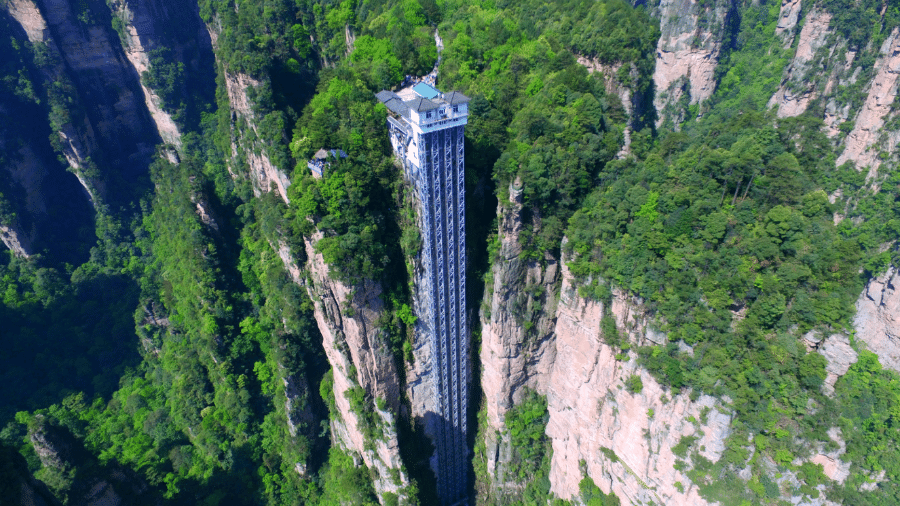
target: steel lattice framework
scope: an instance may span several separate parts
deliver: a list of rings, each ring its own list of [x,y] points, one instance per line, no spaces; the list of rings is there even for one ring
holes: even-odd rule
[[[438,494],[443,504],[453,504],[465,501],[468,490],[468,457],[467,436],[469,368],[469,338],[465,297],[466,291],[465,193],[464,174],[464,126],[467,121],[468,98],[456,93],[403,101],[392,92],[382,92],[377,96],[394,114],[388,118],[392,144],[416,190],[422,227],[423,246],[421,259],[425,269],[424,286],[418,288],[424,296],[424,314],[417,315],[426,322],[422,327],[430,330],[427,337],[432,354],[433,399],[438,425],[433,437],[436,449]]]

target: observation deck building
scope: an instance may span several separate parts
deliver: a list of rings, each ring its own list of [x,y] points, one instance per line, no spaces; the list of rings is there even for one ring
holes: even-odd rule
[[[389,110],[388,123],[392,146],[416,192],[420,207],[423,241],[422,259],[425,283],[417,288],[424,302],[419,304],[419,316],[430,347],[435,427],[431,430],[436,449],[436,472],[438,495],[443,504],[465,504],[468,487],[468,465],[469,455],[467,443],[468,369],[469,335],[467,325],[465,272],[466,268],[464,154],[464,128],[467,123],[469,98],[457,92],[443,93],[424,82],[397,93],[382,90],[376,96]]]

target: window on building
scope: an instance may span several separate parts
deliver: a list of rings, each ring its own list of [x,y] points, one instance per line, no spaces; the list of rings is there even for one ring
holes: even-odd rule
[[[431,118],[432,116],[431,112],[427,112],[426,114],[426,118]]]
[[[453,108],[453,112],[459,112],[459,110],[458,105],[454,105]]]

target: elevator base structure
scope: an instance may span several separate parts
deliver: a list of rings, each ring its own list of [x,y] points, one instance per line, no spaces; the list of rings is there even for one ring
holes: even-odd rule
[[[415,189],[423,239],[421,257],[424,273],[420,278],[417,329],[428,341],[433,390],[431,402],[434,411],[427,420],[436,451],[433,461],[439,499],[443,505],[465,504],[468,491],[468,434],[469,336],[466,317],[465,242],[464,128],[467,122],[469,98],[455,92],[444,94],[424,83],[398,94],[384,90],[376,95],[390,112],[388,119],[391,143],[396,154],[403,164],[406,176]]]

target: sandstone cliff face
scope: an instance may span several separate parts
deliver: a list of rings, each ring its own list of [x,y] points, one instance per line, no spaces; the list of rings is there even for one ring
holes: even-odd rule
[[[499,253],[493,264],[493,279],[482,315],[482,385],[487,416],[487,467],[498,490],[506,487],[505,469],[510,457],[509,443],[503,436],[504,414],[522,398],[527,387],[547,396],[549,416],[547,430],[553,449],[550,479],[553,493],[567,499],[578,495],[578,484],[586,473],[606,492],[615,492],[625,504],[639,504],[654,501],[658,504],[705,504],[686,476],[673,468],[675,457],[671,450],[683,436],[698,436],[702,456],[717,461],[729,433],[730,415],[712,397],[702,396],[692,403],[686,394],[672,396],[636,363],[634,355],[623,361],[616,361],[616,351],[602,342],[599,333],[601,319],[608,310],[601,304],[579,298],[565,267],[547,258],[543,266],[520,258],[522,249],[517,239],[522,229],[520,190],[513,186],[510,192],[510,203],[500,206]],[[665,343],[666,335],[658,332],[640,300],[615,289],[610,311],[623,335],[636,344]],[[622,385],[633,375],[640,375],[644,385],[643,391],[631,394]],[[543,310],[534,323],[520,316],[539,303]],[[680,491],[675,482],[685,485]]]
[[[96,202],[103,189],[103,184],[99,179],[85,175],[84,170],[90,163],[92,153],[100,152],[93,126],[86,118],[81,121],[67,114],[67,121],[56,125],[61,148],[71,170],[77,177],[92,203]],[[59,49],[54,33],[38,4],[31,0],[12,0],[6,4],[7,11],[22,27],[31,43],[43,45],[48,52],[50,63],[42,68],[43,78],[47,83],[68,81],[68,74],[63,63],[63,56]],[[80,102],[80,97],[70,97],[77,107]]]
[[[809,13],[801,12],[799,2],[785,0],[776,34],[783,36],[786,48],[796,42],[796,52],[785,69],[780,87],[769,101],[769,107],[776,107],[778,117],[792,117],[805,113],[817,100],[825,108],[821,116],[825,123],[825,131],[843,150],[836,162],[837,166],[849,162],[859,170],[867,170],[870,179],[875,175],[879,166],[886,160],[896,158],[895,147],[900,140],[900,131],[894,126],[897,113],[892,107],[897,90],[900,65],[900,35],[895,28],[879,48],[867,48],[858,51],[848,47],[848,43],[833,31],[831,14],[813,6]],[[835,94],[841,86],[862,86],[865,94],[862,104],[854,104]],[[870,81],[857,83],[869,69],[861,66],[860,51],[873,51],[877,57]],[[802,29],[794,36],[799,19],[803,20]],[[844,123],[853,127],[848,131],[841,128]]]
[[[365,464],[376,473],[375,488],[380,497],[389,492],[404,497],[404,489],[409,483],[400,458],[395,417],[399,410],[400,390],[398,373],[387,341],[377,323],[383,312],[380,286],[368,280],[352,287],[331,278],[323,257],[313,249],[315,239],[305,241],[310,282],[305,285],[315,305],[314,314],[323,339],[323,345],[332,368],[334,381],[334,395],[339,418],[332,420],[332,434],[337,443],[360,456]],[[355,387],[362,387],[369,404],[365,409],[374,411],[374,420],[365,419],[359,409],[355,409],[350,398]]]
[[[47,24],[36,4],[31,0],[11,0],[6,3],[6,8],[12,17],[20,23],[30,42],[43,42],[50,38]]]
[[[123,21],[124,27],[123,39],[125,55],[139,76],[150,69],[149,52],[160,47],[160,38],[155,25],[171,18],[164,3],[147,0],[129,3],[124,0],[110,3],[113,14]],[[166,143],[181,148],[181,134],[177,125],[170,115],[162,109],[160,97],[141,81],[144,102],[156,126],[161,139]]]
[[[22,201],[25,213],[30,217],[45,216],[47,212],[47,205],[42,190],[49,175],[49,168],[40,163],[40,158],[34,151],[31,145],[26,144],[18,151],[17,157],[7,163],[4,168],[12,180],[24,195],[20,194],[14,196]],[[34,244],[37,239],[37,226],[33,219],[29,225],[21,219],[17,217],[8,223],[0,223],[0,239],[16,256],[27,257],[35,252]],[[6,142],[0,139],[0,149],[5,149],[9,147]]]
[[[702,102],[711,96],[715,89],[714,73],[721,52],[722,34],[717,32],[725,29],[726,19],[733,7],[730,2],[716,1],[709,7],[704,7],[698,2],[691,0],[662,0],[656,9],[656,15],[660,20],[661,35],[657,47],[656,67],[653,77],[656,89],[654,104],[658,113],[658,125],[667,119],[667,105],[678,103],[685,92],[689,94],[689,104],[695,104]],[[672,121],[679,122],[681,118],[671,117]]]
[[[528,342],[522,325],[517,324],[510,296],[524,284],[515,269],[522,269],[516,233],[521,229],[513,192],[513,206],[501,212],[500,257],[495,263],[490,319],[483,317],[482,378],[489,428],[503,433],[503,414],[521,398],[525,385],[547,396],[549,419],[546,431],[552,442],[553,452],[550,475],[551,491],[565,500],[578,495],[578,485],[586,473],[607,493],[613,492],[626,504],[705,504],[686,475],[674,469],[676,458],[671,449],[685,436],[697,436],[701,455],[715,462],[721,455],[732,417],[713,397],[703,396],[692,402],[686,394],[671,395],[640,367],[632,353],[625,361],[616,360],[616,351],[600,339],[600,321],[606,311],[602,304],[580,298],[563,263],[561,288],[555,289],[557,273],[548,279],[525,274],[525,280],[542,285],[553,302],[553,311],[543,320],[551,326],[538,342]],[[640,301],[615,290],[610,312],[622,333],[635,343],[665,342],[666,336],[655,330]],[[507,442],[488,433],[487,456],[495,487],[504,488],[503,473],[510,454]],[[623,383],[634,374],[640,376],[644,386],[640,392],[629,393]]]
[[[857,342],[863,342],[866,348],[878,355],[880,363],[885,367],[900,372],[900,293],[897,289],[900,284],[900,274],[892,267],[884,274],[871,279],[860,296],[856,304],[857,312],[854,321]]]
[[[799,0],[782,0],[779,16],[779,20],[775,31],[775,35],[781,37],[787,46],[792,42],[795,29],[800,19],[802,10],[802,2]]]
[[[843,376],[858,359],[858,355],[853,348],[847,335],[843,334],[833,334],[824,339],[816,332],[809,332],[803,337],[810,351],[816,351],[826,358],[826,377],[822,386],[823,392],[830,396],[834,394],[834,387],[839,377]]]
[[[114,202],[120,197],[110,187],[125,185],[145,171],[156,154],[156,145],[161,141],[180,147],[180,132],[172,117],[161,108],[159,97],[140,82],[141,73],[149,69],[150,62],[147,52],[158,47],[172,48],[181,62],[188,59],[179,40],[187,37],[176,28],[159,29],[162,24],[174,25],[175,16],[184,17],[182,12],[169,12],[177,8],[156,0],[120,1],[107,3],[85,2],[76,5],[62,0],[11,0],[4,5],[7,11],[21,26],[30,41],[47,51],[40,69],[46,85],[61,84],[68,94],[63,105],[55,103],[51,123],[60,140],[59,148],[93,203]],[[110,15],[122,29],[122,41],[113,30]],[[179,26],[189,26],[192,20],[177,19]],[[178,162],[173,152],[165,153],[171,161]],[[187,38],[197,38],[188,33]]]
[[[578,484],[583,477],[580,461],[586,462],[586,472],[605,493],[614,492],[624,504],[706,504],[685,474],[673,468],[677,458],[671,450],[683,436],[699,437],[700,454],[714,462],[718,460],[724,450],[724,441],[729,433],[730,415],[714,398],[705,395],[692,402],[686,394],[672,395],[639,366],[632,352],[626,361],[615,360],[616,351],[602,342],[599,329],[604,310],[601,303],[584,300],[578,296],[567,270],[563,265],[563,278],[555,331],[556,361],[546,375],[546,391],[550,416],[546,433],[552,439],[553,455],[550,478],[553,492],[566,499],[578,494]],[[644,384],[640,392],[630,393],[624,386],[624,381],[637,374]],[[684,484],[680,491],[676,486],[676,481]]]
[[[778,90],[769,101],[769,107],[777,107],[777,116],[782,117],[791,117],[804,113],[817,92],[816,87],[817,80],[809,79],[808,72],[819,70],[814,68],[818,62],[817,55],[822,58],[819,52],[825,46],[830,34],[829,25],[832,15],[822,11],[814,10],[807,15],[799,36],[799,40],[794,57],[786,69],[782,82]],[[800,2],[785,1],[782,5],[782,15],[776,33],[780,30],[789,45],[794,39],[791,35],[799,17]],[[832,46],[826,53],[830,57],[836,48]]]
[[[676,394],[663,387],[638,362],[635,352],[621,353],[604,342],[600,328],[603,315],[613,316],[620,334],[633,344],[647,345],[667,343],[666,335],[656,329],[658,324],[647,312],[641,300],[614,288],[610,306],[580,297],[564,260],[561,264],[561,282],[554,311],[553,326],[533,358],[525,346],[517,345],[517,326],[498,324],[513,320],[509,307],[494,303],[490,320],[485,322],[482,356],[484,375],[482,379],[488,416],[487,459],[493,487],[502,490],[510,487],[504,480],[504,467],[512,455],[503,430],[503,415],[514,404],[513,393],[525,385],[547,396],[549,418],[546,429],[553,450],[550,472],[551,492],[566,500],[579,495],[579,482],[587,475],[606,493],[614,493],[625,504],[707,505],[685,472],[691,465],[690,458],[678,457],[673,450],[685,437],[697,438],[691,448],[714,463],[722,457],[733,419],[726,402],[704,394],[692,399],[689,393]],[[859,303],[861,316],[857,318],[857,339],[866,340],[860,328],[874,329],[883,334],[877,344],[883,357],[900,358],[900,348],[894,341],[893,316],[900,305],[900,296],[895,297],[893,283],[897,275],[893,271],[871,282]],[[858,358],[847,334],[819,335],[813,332],[803,336],[810,350],[822,354],[827,361],[823,392],[832,396],[835,383]],[[840,460],[845,448],[836,427],[828,435],[840,445],[836,450],[826,451],[820,445],[812,447],[809,461],[822,465],[828,478],[841,483],[849,474],[849,464]],[[501,229],[501,253],[509,254],[516,248],[509,240],[520,224],[502,212]],[[796,475],[779,471],[772,462],[768,475],[788,489],[800,487]],[[510,258],[501,256],[494,267],[494,283],[505,283]],[[798,497],[791,499],[796,503],[822,506],[835,504],[822,497],[809,503]],[[630,392],[626,382],[635,376],[641,379],[642,388]],[[748,469],[739,473],[743,479],[751,479]],[[685,462],[686,467],[675,469],[678,461]]]
[[[434,380],[433,351],[429,343],[428,336],[434,330],[426,315],[430,314],[430,308],[426,302],[431,295],[424,293],[427,284],[425,268],[419,260],[415,258],[412,288],[413,313],[418,317],[414,328],[413,351],[413,361],[406,364],[406,396],[410,403],[410,414],[413,419],[425,425],[426,433],[431,436],[431,428],[427,426],[428,413],[436,413],[438,409],[434,397]]]
[[[892,110],[892,105],[898,90],[898,76],[900,76],[900,32],[895,28],[880,49],[880,57],[875,65],[876,75],[869,86],[865,102],[854,120],[854,127],[846,138],[844,151],[836,161],[837,166],[850,161],[860,170],[869,169],[869,178],[873,177],[882,162],[878,152],[895,153],[895,148],[900,139],[900,132],[882,130]]]
[[[0,239],[7,248],[17,256],[27,258],[33,253],[30,234],[26,234],[21,231],[13,224],[4,224],[0,226]]]
[[[515,182],[510,190],[510,201],[499,205],[498,213],[500,220],[498,235],[500,247],[492,268],[492,281],[487,285],[486,306],[481,312],[482,344],[480,353],[482,368],[482,388],[489,426],[496,431],[502,428],[505,414],[513,405],[521,401],[525,393],[525,387],[538,390],[536,374],[549,369],[555,358],[551,337],[556,302],[554,292],[558,269],[555,259],[547,258],[543,267],[538,262],[522,260],[519,238],[522,228],[522,191]],[[491,462],[489,470],[494,470]]]
[[[577,62],[587,68],[590,73],[599,72],[603,76],[606,94],[617,96],[621,101],[629,120],[629,124],[625,129],[623,133],[624,141],[623,147],[617,156],[622,159],[630,153],[631,133],[631,129],[630,122],[633,117],[634,105],[632,102],[632,95],[631,90],[622,84],[618,78],[618,74],[622,66],[621,64],[606,65],[595,59],[591,59],[583,56],[578,56]]]
[[[284,171],[273,164],[259,141],[251,141],[236,121],[232,121],[232,157],[230,170],[232,174],[244,172],[243,165],[245,163],[254,187],[254,192],[258,197],[261,193],[271,191],[273,184],[284,202],[289,203],[287,189],[291,184],[290,180]],[[226,90],[228,94],[233,119],[238,119],[244,122],[254,133],[258,133],[257,124],[258,119],[253,110],[253,105],[248,93],[249,89],[259,87],[263,83],[247,75],[239,73],[232,73],[225,69]],[[214,28],[210,26],[210,34],[213,40],[218,39]],[[246,157],[242,164],[241,153]]]
[[[40,0],[37,5],[44,16],[53,40],[61,55],[68,74],[78,87],[87,121],[95,132],[99,150],[93,148],[90,136],[82,136],[81,142],[96,163],[101,157],[125,175],[132,175],[144,170],[155,152],[154,148],[159,138],[144,104],[137,74],[126,58],[114,33],[101,19],[107,13],[91,11],[89,5],[85,4],[86,10],[75,12],[71,4],[63,0]],[[81,134],[78,124],[75,128]]]

